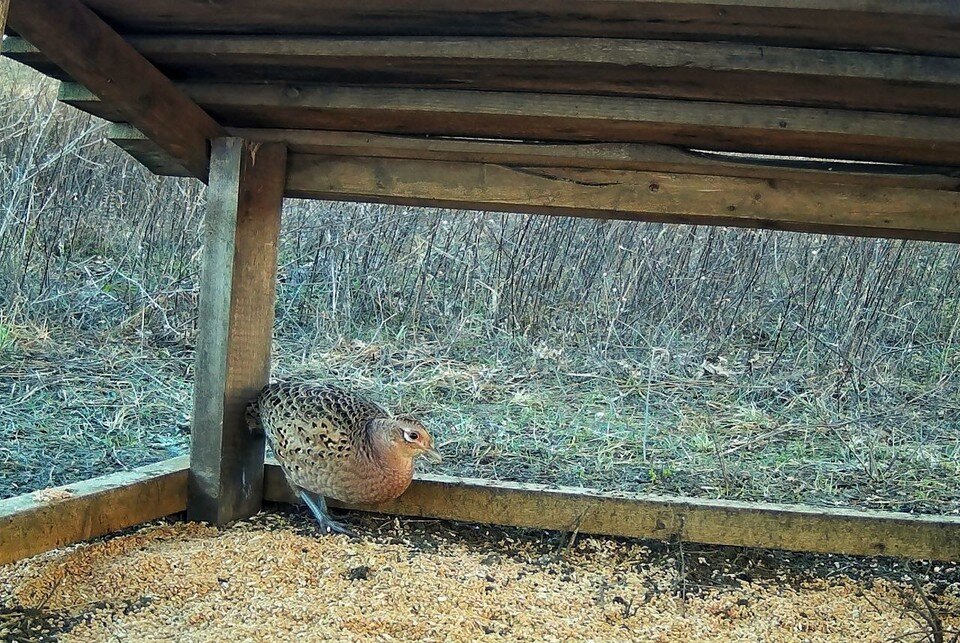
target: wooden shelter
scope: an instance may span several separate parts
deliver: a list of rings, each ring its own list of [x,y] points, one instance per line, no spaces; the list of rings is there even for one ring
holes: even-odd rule
[[[191,454],[182,458],[70,486],[59,496],[30,494],[0,502],[0,563],[185,510],[189,517],[220,523],[257,513],[263,500],[293,500],[276,466],[264,461],[264,445],[245,430],[242,407],[269,378],[281,204],[284,196],[915,239],[960,242],[960,3],[952,0],[405,0],[0,0],[0,31],[7,17],[3,54],[62,80],[60,100],[113,122],[109,137],[157,174],[195,177],[208,183]],[[424,475],[398,501],[366,510],[584,532],[838,553],[960,560],[960,518],[621,494]]]

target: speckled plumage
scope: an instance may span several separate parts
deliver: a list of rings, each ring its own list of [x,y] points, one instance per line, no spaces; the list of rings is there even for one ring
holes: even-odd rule
[[[394,443],[395,434],[402,436],[403,427],[416,427],[429,441],[429,435],[418,422],[394,419],[380,406],[360,395],[330,384],[298,383],[274,383],[265,387],[248,409],[251,428],[263,430],[290,483],[315,494],[351,503],[374,503],[398,497],[411,483],[414,455]]]

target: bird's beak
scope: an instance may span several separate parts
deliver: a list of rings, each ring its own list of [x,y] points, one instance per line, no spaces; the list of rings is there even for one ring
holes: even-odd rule
[[[443,459],[440,453],[435,449],[431,448],[424,451],[423,454],[426,459],[430,462],[436,464],[441,463]]]

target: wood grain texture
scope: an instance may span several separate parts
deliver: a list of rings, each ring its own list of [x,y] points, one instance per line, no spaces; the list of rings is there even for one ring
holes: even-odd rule
[[[482,210],[693,224],[720,225],[839,234],[952,241],[960,241],[960,192],[842,185],[654,172],[546,167],[509,167],[492,164],[350,157],[300,156],[292,157],[288,170],[287,195],[296,197],[363,201]]]
[[[0,565],[39,553],[106,534],[183,511],[186,507],[188,458],[184,456],[131,470],[115,473],[70,485],[0,500]]]
[[[10,0],[0,0],[0,53],[5,53],[7,44],[3,37],[5,31],[10,2]]]
[[[230,135],[261,142],[282,142],[288,147],[291,158],[303,155],[352,156],[382,158],[457,161],[515,166],[565,167],[570,168],[647,170],[674,173],[816,182],[883,187],[903,187],[960,191],[960,167],[895,166],[864,163],[732,155],[719,153],[695,153],[668,146],[643,144],[607,144],[533,143],[433,138],[353,132],[257,129],[230,129]],[[135,128],[126,124],[110,124],[106,137],[157,174],[167,176],[188,176],[187,172]]]
[[[960,516],[921,516],[899,513],[823,508],[809,506],[745,502],[627,493],[604,493],[586,489],[506,482],[423,474],[417,476],[409,488],[399,499],[376,505],[345,505],[331,501],[331,506],[378,513],[593,534],[664,540],[678,539],[699,543],[866,556],[882,555],[928,560],[960,561]],[[299,502],[290,489],[277,463],[271,462],[266,465],[265,500],[292,503]]]
[[[739,44],[587,38],[315,38],[271,36],[176,36],[130,36],[129,43],[173,80],[204,82],[305,82],[355,85],[661,97],[745,103],[778,104],[941,115],[960,115],[960,60],[936,57],[756,46]],[[17,39],[8,46],[7,55],[46,73],[64,77],[37,49]]]
[[[234,33],[368,35],[587,36],[705,40],[725,40],[806,47],[849,49],[867,48],[953,55],[960,53],[960,44],[956,36],[960,19],[960,9],[954,0],[924,0],[916,3],[899,0],[731,0],[528,0],[522,3],[506,0],[427,0],[399,3],[394,0],[371,0],[361,3],[338,0],[233,0],[229,3],[174,0],[85,0],[89,6],[123,33]]]
[[[208,169],[208,140],[225,134],[219,125],[181,92],[160,72],[86,6],[77,0],[11,0],[9,20],[11,26],[74,79],[88,88],[185,166],[196,177],[206,180]]]
[[[186,84],[179,86],[226,127],[357,131],[394,134],[578,142],[656,143],[697,149],[799,155],[826,158],[937,165],[960,165],[960,119],[839,110],[597,96],[434,90],[355,88],[334,86],[293,86]],[[102,117],[111,118],[109,107],[81,89],[64,86],[60,99]]]
[[[901,166],[791,158],[775,158],[686,151],[675,147],[651,144],[607,143],[535,143],[433,138],[353,132],[263,129],[235,129],[233,134],[254,140],[283,142],[294,155],[322,155],[492,163],[496,165],[639,170],[737,177],[932,189],[960,190],[960,167]],[[129,130],[119,127],[108,132],[110,138],[132,139]]]
[[[236,138],[223,138],[213,141],[211,179],[204,222],[204,254],[202,267],[190,468],[189,518],[220,524],[257,513],[261,503],[264,444],[262,436],[252,436],[245,422],[245,406],[269,380],[277,263],[277,250],[286,161],[286,148],[278,144],[255,144]]]

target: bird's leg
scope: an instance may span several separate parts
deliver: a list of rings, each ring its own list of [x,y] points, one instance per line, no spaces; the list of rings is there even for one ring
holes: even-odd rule
[[[317,520],[322,530],[328,533],[337,533],[346,535],[352,537],[356,537],[356,533],[344,525],[332,519],[329,515],[325,499],[321,495],[313,493],[301,488],[297,488],[297,493]]]

